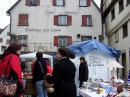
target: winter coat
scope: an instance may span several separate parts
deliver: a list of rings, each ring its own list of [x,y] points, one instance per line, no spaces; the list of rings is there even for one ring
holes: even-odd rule
[[[65,58],[61,59],[60,61],[58,61],[54,64],[54,68],[53,71],[52,76],[48,76],[50,75],[46,76],[47,83],[48,82],[52,84],[54,84],[54,89],[55,89],[54,93],[54,97],[76,97],[76,93],[77,89],[76,91],[75,78],[76,68],[73,62],[68,59],[70,58]]]
[[[13,54],[10,54],[8,55],[1,60],[0,63],[0,75],[1,77],[6,67],[8,61],[11,56],[11,58],[7,68],[6,75],[5,77],[9,79],[12,78],[14,79],[12,80],[17,80],[18,81],[16,95],[20,95],[19,96],[24,94],[24,89],[22,83],[22,70],[21,70],[19,57]]]
[[[88,72],[89,74],[87,63],[85,60],[84,62],[80,64],[79,69],[79,81],[87,81],[88,79]]]
[[[45,75],[47,74],[46,63],[46,62],[42,57],[41,59],[37,59],[35,63],[34,64],[34,68],[33,75],[32,84],[35,85],[35,82],[43,80]],[[40,61],[44,72],[44,74],[43,74],[39,63]]]

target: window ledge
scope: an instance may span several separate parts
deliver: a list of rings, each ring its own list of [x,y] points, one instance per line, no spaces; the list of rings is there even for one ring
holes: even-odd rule
[[[115,18],[115,17],[111,20],[112,22]]]
[[[18,24],[18,26],[30,26],[28,24],[26,25],[22,24],[24,25],[20,24]]]
[[[79,7],[89,7],[87,6],[80,6],[79,4]]]
[[[27,5],[30,6],[38,6],[36,5]]]
[[[92,25],[80,25],[83,26],[94,26]]]
[[[123,37],[121,38],[125,38],[129,35]]]
[[[130,2],[126,4],[126,8],[130,3]]]
[[[56,26],[70,26],[68,25],[59,25],[59,24]]]
[[[124,8],[118,13],[119,15],[124,9]]]
[[[116,43],[120,42],[118,41],[114,42]]]

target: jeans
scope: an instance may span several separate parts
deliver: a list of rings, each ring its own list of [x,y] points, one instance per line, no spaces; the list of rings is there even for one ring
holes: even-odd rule
[[[35,84],[38,95],[38,97],[48,97],[47,93],[47,89],[43,86],[44,81],[42,79],[41,81],[37,81]]]

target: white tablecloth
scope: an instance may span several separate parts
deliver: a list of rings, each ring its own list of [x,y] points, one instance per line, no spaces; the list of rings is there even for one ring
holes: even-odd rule
[[[84,97],[106,97],[107,95],[106,91],[104,89],[103,92],[104,93],[98,94],[95,92],[88,92],[82,89],[78,88],[77,90],[78,94],[79,92],[81,96],[82,95]]]

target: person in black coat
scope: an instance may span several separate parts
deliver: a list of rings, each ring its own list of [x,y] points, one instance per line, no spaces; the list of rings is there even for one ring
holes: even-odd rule
[[[57,62],[54,64],[54,68],[53,71],[52,76],[48,75],[46,77],[47,82],[53,84],[54,84],[54,90],[55,88],[54,92],[53,97],[76,97],[76,93],[77,89],[76,91],[75,78],[76,69],[75,64],[68,58],[74,59],[75,57],[75,56],[68,48],[62,47],[58,49],[58,53],[56,54],[57,58]]]
[[[82,87],[82,84],[83,82],[88,80],[88,76],[89,70],[88,69],[87,62],[86,62],[84,57],[80,57],[80,61],[79,72],[79,79],[80,83],[79,87]]]

